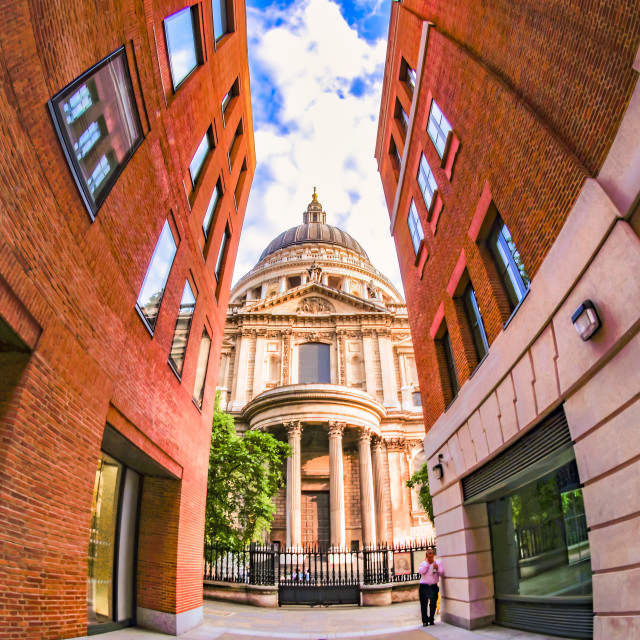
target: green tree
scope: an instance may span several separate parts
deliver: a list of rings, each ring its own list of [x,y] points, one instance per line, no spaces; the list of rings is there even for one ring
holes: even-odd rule
[[[406,486],[412,489],[416,486],[419,486],[418,500],[420,505],[427,513],[431,522],[434,523],[433,505],[429,488],[428,471],[428,466],[426,462],[420,469],[414,472],[410,479],[406,481]]]
[[[243,545],[261,538],[262,533],[269,530],[275,513],[274,497],[284,482],[282,473],[283,461],[292,453],[289,445],[279,441],[268,432],[250,431],[241,436],[236,435],[233,418],[220,409],[220,396],[218,392],[215,403],[210,453],[206,509],[205,538],[208,543],[217,543],[230,546]]]

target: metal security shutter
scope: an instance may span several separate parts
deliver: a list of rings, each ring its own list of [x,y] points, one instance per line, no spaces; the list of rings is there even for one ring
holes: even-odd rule
[[[582,603],[572,602],[565,602],[562,598],[558,598],[544,602],[522,601],[508,599],[496,598],[495,602],[496,610],[496,623],[508,627],[556,636],[580,639],[593,639],[593,606],[590,599]]]
[[[551,454],[570,444],[572,440],[564,410],[561,406],[546,418],[541,424],[481,468],[462,480],[464,500],[468,500],[501,483]]]
[[[306,343],[299,346],[299,373],[298,380],[300,384],[311,383],[330,383],[330,345],[322,343]]]

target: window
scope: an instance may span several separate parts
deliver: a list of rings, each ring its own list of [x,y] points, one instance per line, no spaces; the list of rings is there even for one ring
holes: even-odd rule
[[[165,221],[161,234],[154,251],[137,302],[137,307],[149,329],[153,334],[165,288],[173,261],[176,253],[177,247],[168,222]]]
[[[416,84],[416,70],[411,67],[403,57],[401,63],[400,80],[404,82],[407,86],[411,94],[413,94],[415,90]]]
[[[239,81],[237,77],[232,86],[229,90],[223,97],[221,104],[223,126],[227,126],[226,125],[227,112],[232,101],[235,96],[236,98],[239,94]]]
[[[239,205],[242,194],[247,177],[247,166],[246,155],[243,161],[234,192],[234,204],[237,211]]]
[[[401,127],[405,134],[407,133],[409,124],[409,118],[398,99],[396,99],[395,117],[399,120]]]
[[[194,312],[196,300],[188,280],[185,285],[174,332],[170,353],[169,362],[176,373],[181,377],[183,368],[189,334]]]
[[[220,247],[218,256],[216,261],[215,272],[215,276],[218,283],[220,280],[223,265],[226,252],[226,249],[230,234],[227,226],[225,230]]]
[[[193,186],[195,185],[204,165],[206,159],[209,152],[212,148],[212,136],[211,129],[209,128],[198,146],[189,166],[189,170]]]
[[[129,74],[125,50],[121,48],[89,70],[51,99],[48,104],[57,132],[75,181],[92,218],[94,218],[116,180],[142,141],[142,132],[133,90]]]
[[[304,343],[299,346],[299,384],[312,383],[330,383],[330,345],[322,343]]]
[[[212,0],[213,25],[214,29],[214,37],[217,42],[224,34],[228,32],[229,28],[227,12],[226,0]]]
[[[409,212],[408,220],[408,224],[413,245],[415,253],[417,254],[422,240],[424,239],[424,235],[422,227],[415,204],[413,199],[412,199]]]
[[[512,311],[524,297],[529,288],[530,280],[508,228],[498,213],[494,222],[488,241],[488,246],[494,260]]]
[[[212,222],[221,194],[221,190],[220,181],[218,181],[214,189],[203,220],[203,231],[206,239],[210,232]]]
[[[437,104],[435,100],[432,100],[429,116],[429,120],[427,130],[441,158],[443,157],[448,136],[452,129],[449,123]]]
[[[199,40],[196,35],[196,24],[195,15],[196,7],[187,7],[164,19],[164,23],[172,82],[175,91],[199,64]]]
[[[243,124],[241,120],[238,124],[227,153],[229,169],[230,173],[232,172],[233,161],[235,160],[240,143],[240,139],[243,133]]]
[[[478,363],[484,358],[488,351],[489,347],[481,313],[479,308],[474,290],[470,282],[463,293],[463,301],[469,325],[471,329]]]
[[[430,210],[434,195],[438,187],[428,162],[424,153],[422,153],[417,178],[427,209]]]
[[[392,157],[396,167],[396,171],[400,171],[402,163],[402,159],[399,150],[392,135],[391,139],[389,152]]]
[[[412,393],[412,397],[413,405],[416,407],[421,407],[422,405],[421,395],[419,391],[416,391]]]
[[[450,338],[447,329],[438,341],[442,350],[444,357],[446,369],[445,372],[445,386],[447,387],[446,391],[450,392],[450,401],[456,397],[459,391],[459,383]]]
[[[209,357],[211,345],[211,339],[205,327],[203,330],[198,358],[195,381],[193,399],[198,408],[202,408]]]

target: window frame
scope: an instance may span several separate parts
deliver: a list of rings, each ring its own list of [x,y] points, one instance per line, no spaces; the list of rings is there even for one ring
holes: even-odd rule
[[[229,15],[229,3],[225,0],[211,0],[212,20],[212,26],[214,46],[217,50],[217,43],[226,35],[233,32],[233,23]],[[224,6],[224,20],[226,23],[225,30],[220,33],[220,35],[216,35],[216,19],[215,21],[216,14],[214,10],[214,3],[217,2],[221,7]],[[222,16],[222,12],[220,12],[221,18]]]
[[[179,243],[174,236],[169,222],[166,218],[150,259],[149,261],[143,282],[140,289],[136,302],[136,309],[149,332],[153,336],[155,331],[162,303],[175,258],[177,254]],[[158,301],[157,310],[153,324],[150,321],[140,305],[140,300],[151,271],[151,268],[157,255],[161,240],[165,232],[165,228],[168,232],[169,236],[174,244],[173,254],[169,263],[168,269],[165,277],[161,295]]]
[[[438,185],[432,170],[423,151],[422,153],[416,177],[425,205],[428,211],[431,211],[438,189]],[[428,201],[425,193],[425,187],[427,189],[431,186],[429,177],[431,177],[434,189],[429,190],[429,196]],[[421,180],[421,176],[424,176],[425,183],[424,188]],[[426,166],[427,172],[424,171],[424,166]]]
[[[303,342],[298,347],[298,384],[331,384],[331,345],[323,342]],[[301,365],[303,357],[304,348],[308,348],[312,346],[316,348],[313,353],[317,356],[316,361],[316,379],[303,381],[302,378],[302,369]],[[321,369],[321,365],[326,364],[326,368]]]
[[[208,371],[208,366],[211,355],[212,339],[207,329],[206,325],[204,324],[198,353],[198,360],[196,370],[196,375],[194,381],[194,390],[192,395],[192,399],[195,406],[201,411],[202,409],[206,387],[206,382]],[[208,347],[206,359],[204,363],[204,370],[200,384],[201,389],[197,390],[198,382],[198,371],[201,364],[203,343],[205,334],[208,340]],[[198,397],[196,397],[196,391],[198,391]]]
[[[476,293],[470,280],[462,293],[462,298],[463,304],[471,332],[476,354],[478,364],[485,358],[489,351],[489,345],[482,315],[477,300]]]
[[[421,245],[424,240],[424,232],[414,200],[412,197],[407,218],[407,223],[415,254],[418,255]],[[412,228],[412,222],[413,222],[416,227]],[[419,237],[416,242],[417,235]],[[414,231],[416,232],[414,236]]]
[[[197,302],[197,293],[194,293],[188,278],[187,277],[180,303],[169,354],[168,363],[178,378],[181,380],[185,362],[188,343],[192,324],[195,313],[195,309]],[[178,329],[181,318],[181,314],[187,289],[190,293],[193,300],[193,305],[188,319],[187,326],[184,338],[184,345],[182,349],[182,361],[179,367],[173,357],[173,353],[178,335]]]
[[[434,98],[432,98],[429,113],[427,125],[427,132],[440,158],[444,159],[447,147],[447,142],[453,131],[452,127],[448,120]],[[434,104],[441,117],[440,123],[433,114],[434,112]],[[439,149],[437,140],[440,135],[443,140],[442,147],[442,151]],[[449,130],[445,132],[442,127],[442,119],[446,124]],[[432,123],[437,132],[435,139],[431,129]]]
[[[194,190],[202,174],[205,165],[210,154],[214,149],[212,132],[212,128],[209,126],[206,132],[195,151],[189,166],[189,174],[191,178],[192,187]],[[200,149],[205,141],[207,142],[207,146],[206,151],[195,171],[191,168]]]
[[[445,327],[444,333],[439,340],[443,350],[445,361],[447,379],[452,396],[450,403],[456,398],[460,390],[460,384],[452,346],[448,329]]]
[[[198,11],[198,3],[186,6],[163,19],[163,27],[165,38],[165,43],[169,65],[169,71],[172,87],[174,94],[184,84],[203,63],[202,44],[202,40]],[[189,11],[193,38],[193,44],[195,56],[195,65],[176,83],[174,75],[174,66],[172,60],[170,39],[166,21],[186,11]]]
[[[140,117],[138,103],[131,77],[127,55],[125,46],[122,46],[88,69],[61,90],[51,97],[47,104],[58,138],[73,178],[80,193],[81,198],[93,222],[113,187],[129,162],[145,138]],[[121,58],[124,80],[124,88],[130,101],[134,124],[138,130],[138,135],[121,162],[119,162],[96,198],[91,193],[88,185],[84,178],[72,143],[63,120],[62,110],[58,106],[73,95],[95,75],[116,58]],[[76,117],[75,122],[90,106]]]
[[[231,235],[229,229],[228,224],[225,228],[218,253],[218,254],[214,271],[214,275],[218,284],[220,284],[221,277],[224,271],[224,265],[226,257],[227,249]]]
[[[203,218],[202,227],[205,239],[206,240],[209,238],[215,217],[222,198],[222,188],[220,179],[218,179],[214,187],[213,191]],[[208,218],[208,225],[207,223]]]

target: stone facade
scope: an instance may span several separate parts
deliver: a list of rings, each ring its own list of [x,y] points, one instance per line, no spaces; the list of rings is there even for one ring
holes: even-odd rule
[[[534,606],[521,592],[507,594],[497,586],[507,549],[493,545],[489,531],[499,520],[491,510],[496,494],[477,500],[468,498],[468,484],[497,461],[506,460],[519,443],[561,412],[565,416],[571,442],[562,455],[577,467],[590,549],[595,639],[618,640],[640,634],[637,588],[638,537],[632,534],[640,515],[636,416],[640,383],[637,364],[640,295],[637,273],[640,257],[638,201],[640,130],[640,22],[635,3],[615,2],[599,10],[575,13],[576,2],[539,9],[527,4],[494,3],[484,16],[476,3],[460,0],[445,5],[437,2],[393,4],[376,154],[404,280],[428,434],[423,444],[428,458],[440,557],[444,558],[443,619],[470,628],[501,617],[501,606]],[[530,283],[516,308],[511,306],[486,234],[497,214],[504,220]],[[469,316],[461,305],[461,291],[472,285],[489,349],[481,359],[474,346]],[[589,341],[583,341],[572,325],[572,315],[586,299],[594,302],[603,325]],[[428,130],[434,99],[452,128],[439,152]],[[416,178],[423,153],[438,188],[429,207]],[[413,199],[424,238],[414,250],[406,220]],[[540,476],[551,455],[524,468],[531,477]],[[550,606],[561,606],[557,595],[536,595]],[[406,67],[416,70],[414,89],[407,80]],[[460,390],[451,385],[451,360]],[[452,358],[442,350],[446,333]],[[521,579],[531,564],[521,561]],[[407,113],[406,132],[399,111]],[[576,637],[570,624],[563,633]]]
[[[292,443],[294,454],[287,462],[287,486],[276,499],[277,511],[270,538],[290,547],[308,543],[345,547],[382,542],[398,542],[431,536],[433,528],[404,481],[424,462],[421,443],[424,432],[418,397],[418,382],[405,305],[395,287],[373,267],[361,246],[344,232],[325,224],[325,213],[315,195],[303,215],[303,225],[283,233],[271,243],[256,266],[233,288],[222,349],[219,383],[224,405],[235,419],[238,430],[265,429]],[[303,345],[326,345],[323,378],[307,377]]]
[[[194,37],[203,45],[191,74],[173,90],[163,20],[188,5],[164,0],[141,3],[80,1],[73,4],[16,2],[3,3],[0,66],[0,507],[1,638],[34,640],[86,636],[88,625],[141,624],[176,634],[202,620],[202,567],[205,499],[214,391],[234,261],[255,162],[243,2],[234,2],[226,34],[215,43],[211,2],[193,2]],[[141,138],[119,174],[106,176],[111,185],[99,209],[89,212],[72,174],[73,150],[66,156],[48,107],[48,101],[86,73],[118,51],[125,63],[119,78],[130,78],[133,97],[129,118],[139,121]],[[147,323],[137,301],[163,228],[177,245],[154,327]],[[100,138],[85,156],[87,166],[115,129],[113,103],[97,90],[77,120],[78,128],[99,124]],[[196,301],[180,374],[169,364],[185,283],[190,282]],[[212,128],[214,145],[192,186],[188,166],[207,129]],[[203,223],[217,181],[223,189],[206,236]],[[245,125],[230,169],[227,151],[240,121]],[[222,122],[221,105],[225,93],[238,81],[238,88]],[[230,238],[216,274],[216,261],[226,228]],[[106,484],[107,471],[118,468],[118,481]],[[87,568],[105,560],[92,576]]]

